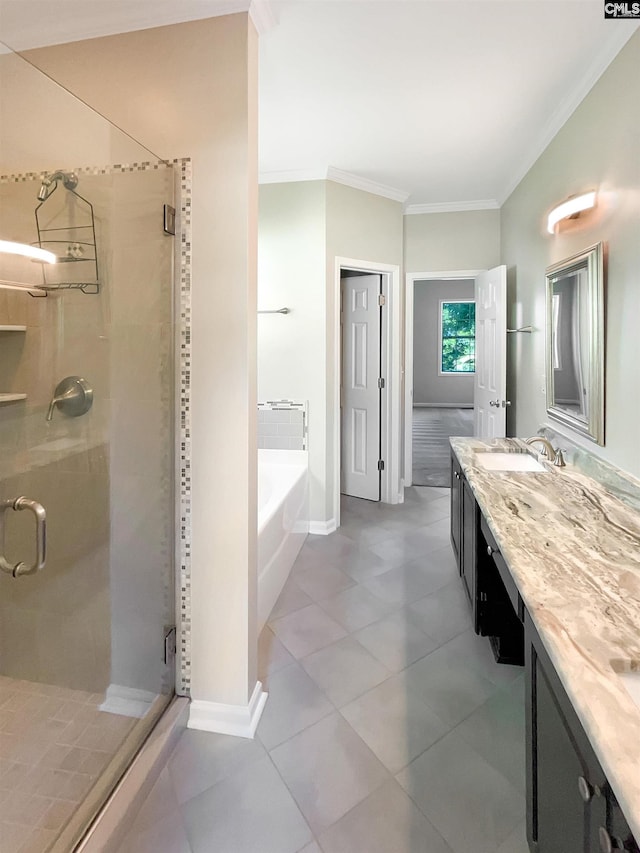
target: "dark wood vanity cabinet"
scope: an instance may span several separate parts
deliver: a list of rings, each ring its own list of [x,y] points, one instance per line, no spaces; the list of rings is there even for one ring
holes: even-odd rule
[[[520,666],[524,664],[524,632],[523,627],[524,605],[515,583],[484,516],[480,514],[476,567],[476,616],[477,632],[489,638],[496,662]]]
[[[617,850],[638,853],[638,848],[589,741],[529,616],[525,613],[526,716],[527,792],[527,837],[531,853],[606,853]]]
[[[460,554],[462,515],[462,485],[463,475],[459,464],[455,456],[452,451],[451,456],[450,483],[450,508],[451,542],[452,548],[457,565],[460,567]]]
[[[607,833],[614,841],[615,845],[612,849],[628,851],[630,853],[640,853],[640,845],[634,837],[632,832],[618,804],[614,794],[610,790],[608,800]],[[601,847],[606,844],[606,837],[600,839]]]
[[[462,478],[462,490],[461,497],[462,505],[460,567],[460,573],[465,589],[475,611],[476,589],[476,567],[477,541],[479,510],[476,500],[466,478]]]
[[[472,490],[453,452],[451,458],[451,541],[464,589],[471,604],[474,630],[478,634],[489,637],[496,658],[499,662],[519,664],[523,663],[522,628],[520,614],[521,600],[486,522],[482,515]],[[511,585],[508,591],[505,586],[506,582]]]
[[[451,541],[452,547],[464,588],[475,612],[475,589],[477,537],[479,518],[479,509],[471,488],[468,483],[453,452],[451,458]]]
[[[640,852],[591,745],[527,611],[505,560],[454,453],[451,462],[451,542],[463,585],[471,603],[475,633],[489,637],[497,662],[526,665],[527,838],[531,853],[611,853],[615,851]]]

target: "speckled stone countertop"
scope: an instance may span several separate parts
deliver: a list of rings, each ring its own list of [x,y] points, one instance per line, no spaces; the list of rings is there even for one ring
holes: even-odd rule
[[[628,502],[624,502],[604,485],[570,465],[559,469],[545,462],[545,472],[493,472],[478,465],[475,452],[535,450],[517,439],[488,440],[451,438],[451,444],[568,695],[586,731],[636,839],[640,841],[640,708],[635,704],[613,668],[640,671],[640,513]]]

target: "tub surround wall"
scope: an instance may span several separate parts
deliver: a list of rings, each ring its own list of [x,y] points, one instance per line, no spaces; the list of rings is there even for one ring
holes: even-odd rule
[[[635,33],[502,207],[501,214],[502,256],[509,269],[509,285],[514,303],[509,323],[534,325],[534,334],[509,336],[510,434],[532,435],[540,423],[547,422],[545,394],[545,267],[603,240],[607,246],[605,303],[606,307],[606,366],[605,447],[590,446],[591,451],[630,473],[640,476],[640,455],[636,441],[640,419],[640,398],[637,393],[639,357],[637,319],[640,315],[640,289],[637,282],[640,265],[640,160],[638,153],[640,114],[637,108],[638,92],[636,82],[640,77],[640,32]],[[546,232],[546,216],[551,208],[569,196],[594,188],[598,190],[598,206],[592,215],[564,224],[562,232],[553,237]],[[572,437],[571,429],[556,425],[564,433]]]
[[[307,450],[306,431],[306,406],[302,403],[293,403],[289,406],[278,407],[277,403],[258,403],[258,449],[277,450]]]
[[[28,51],[26,58],[162,157],[192,156],[194,181],[192,199],[193,274],[192,279],[192,553],[191,662],[191,694],[199,704],[190,724],[213,728],[230,715],[249,731],[263,696],[257,684],[256,589],[256,408],[255,369],[257,189],[257,36],[247,14],[243,13]],[[225,482],[223,491],[210,489],[214,482]]]

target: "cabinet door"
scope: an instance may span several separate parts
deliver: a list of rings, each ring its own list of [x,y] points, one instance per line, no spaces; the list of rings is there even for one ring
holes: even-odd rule
[[[478,526],[477,521],[477,504],[471,489],[465,478],[461,478],[462,486],[462,525],[461,548],[461,574],[464,586],[474,609],[474,621],[477,607],[475,586],[476,566],[476,543]]]
[[[536,749],[537,833],[538,849],[540,853],[585,853],[585,805],[578,792],[577,781],[584,773],[582,764],[538,658],[536,662]]]
[[[451,508],[450,516],[451,534],[451,544],[459,571],[461,566],[460,552],[461,536],[462,500],[461,502],[462,479],[461,468],[452,452],[451,459],[451,488],[450,492]]]
[[[568,698],[527,614],[525,614],[527,684],[527,835],[532,849],[539,853],[594,853],[598,850],[597,833],[606,817],[606,799],[600,792],[605,790],[606,780]]]
[[[627,851],[627,853],[640,853],[640,847],[635,839],[627,822],[618,804],[613,792],[609,792],[609,807],[608,824],[607,828],[609,836],[613,843],[617,845],[613,850]]]

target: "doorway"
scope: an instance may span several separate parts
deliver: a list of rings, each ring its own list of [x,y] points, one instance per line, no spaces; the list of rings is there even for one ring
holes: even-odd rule
[[[440,309],[435,330],[431,324],[432,332],[438,340],[438,369],[442,374],[454,372],[464,375],[473,362],[473,435],[484,438],[504,437],[506,433],[506,410],[510,405],[507,395],[506,370],[506,336],[508,331],[506,319],[507,286],[506,265],[501,265],[489,270],[467,270],[408,274],[406,278],[405,303],[405,379],[404,484],[411,485],[413,478],[413,421],[414,399],[414,324],[416,287],[422,282],[428,286],[440,282],[449,287],[457,280],[473,280],[475,297],[474,322],[475,353],[468,352],[456,345],[469,334],[468,324],[465,332],[464,314],[451,305],[454,299],[440,300]],[[448,318],[441,305],[448,301],[450,310]],[[457,319],[449,328],[446,320],[452,318]],[[469,304],[468,296],[458,302]],[[448,449],[448,436],[444,444]],[[448,486],[448,479],[442,484]]]
[[[449,487],[449,436],[471,436],[474,432],[475,316],[474,289],[477,270],[407,274],[405,309],[405,485]]]
[[[382,399],[385,381],[382,375],[381,343],[383,310],[385,298],[382,292],[382,275],[356,270],[343,270],[341,280],[341,448],[341,471],[340,488],[341,494],[379,502],[381,494],[381,481],[383,466],[381,440]]]
[[[373,437],[370,451],[378,445],[378,454],[375,458],[375,476],[379,484],[377,494],[373,493],[368,499],[395,504],[403,501],[401,456],[402,450],[401,338],[400,281],[399,266],[339,257],[335,257],[334,297],[335,313],[334,328],[335,332],[333,374],[334,379],[333,502],[333,518],[337,527],[340,523],[340,503],[343,461],[343,441],[347,431],[343,426],[342,406],[343,390],[343,335],[341,311],[344,281],[364,280],[370,276],[380,281],[376,291],[380,297],[378,347],[372,350],[365,360],[369,377],[373,379],[379,402],[379,438]],[[382,387],[377,388],[380,379]]]

